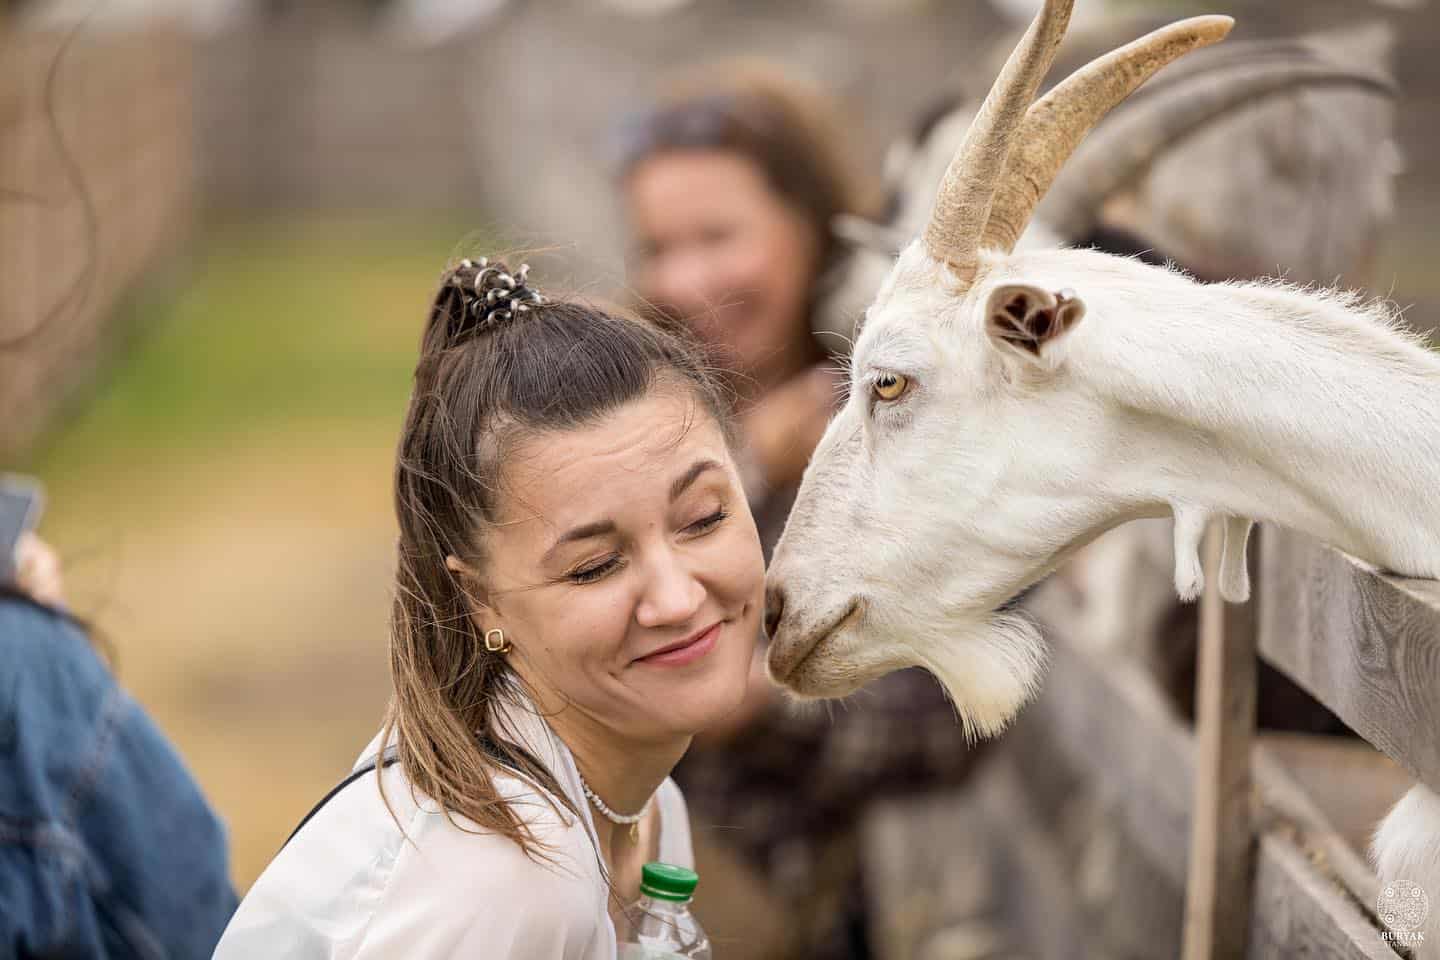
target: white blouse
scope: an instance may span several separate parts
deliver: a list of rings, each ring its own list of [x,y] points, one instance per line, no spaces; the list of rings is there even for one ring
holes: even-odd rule
[[[511,839],[477,831],[474,823],[458,816],[462,831],[426,796],[416,802],[398,763],[383,769],[385,793],[405,831],[403,837],[369,773],[340,791],[300,830],[251,887],[220,941],[213,960],[373,960],[399,957],[450,960],[616,960],[616,935],[608,910],[610,892],[602,872],[593,820],[571,752],[542,718],[530,711],[513,710],[511,722],[523,746],[546,765],[581,818],[556,812],[538,789],[517,775],[496,777],[501,795],[526,809],[536,838],[552,851],[553,865],[530,860]],[[694,866],[688,816],[680,789],[667,778],[656,795],[660,818],[660,860],[684,866]],[[356,766],[379,754],[378,735]]]

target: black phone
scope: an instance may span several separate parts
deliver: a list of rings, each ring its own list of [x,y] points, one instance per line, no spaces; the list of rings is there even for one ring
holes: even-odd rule
[[[17,543],[22,534],[34,528],[38,523],[44,504],[44,494],[42,484],[35,478],[14,474],[0,474],[0,583],[8,583],[14,579]]]

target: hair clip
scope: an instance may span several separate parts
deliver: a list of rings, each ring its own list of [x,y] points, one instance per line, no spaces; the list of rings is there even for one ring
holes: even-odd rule
[[[486,258],[471,259],[462,259],[453,275],[455,284],[462,294],[467,314],[474,319],[453,333],[457,337],[465,333],[476,333],[491,329],[497,324],[513,320],[518,313],[530,311],[531,307],[546,302],[540,293],[528,286],[529,264],[522,264],[512,273],[500,262],[491,262]],[[462,275],[471,269],[476,272],[467,282]]]

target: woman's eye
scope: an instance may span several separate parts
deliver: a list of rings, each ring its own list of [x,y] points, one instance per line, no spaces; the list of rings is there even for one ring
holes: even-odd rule
[[[902,375],[888,372],[878,375],[874,382],[874,391],[876,396],[883,401],[894,401],[904,394],[910,384],[908,378]]]
[[[660,243],[649,240],[642,240],[633,245],[629,255],[632,263],[636,269],[645,270],[654,270],[661,266],[669,251]]]
[[[580,584],[592,583],[602,578],[620,566],[620,560],[616,557],[611,557],[601,562],[574,572],[568,575],[568,579],[575,583]]]
[[[727,512],[722,509],[700,519],[686,527],[686,531],[692,533],[705,533],[719,525],[728,516]]]
[[[727,226],[706,228],[700,235],[701,246],[714,247],[723,245],[731,239],[734,233],[733,228]]]

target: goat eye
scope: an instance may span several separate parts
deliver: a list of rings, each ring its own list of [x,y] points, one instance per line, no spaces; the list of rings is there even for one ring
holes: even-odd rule
[[[907,376],[891,373],[882,373],[875,379],[874,386],[875,393],[881,400],[892,401],[897,399],[906,391],[909,382]]]

